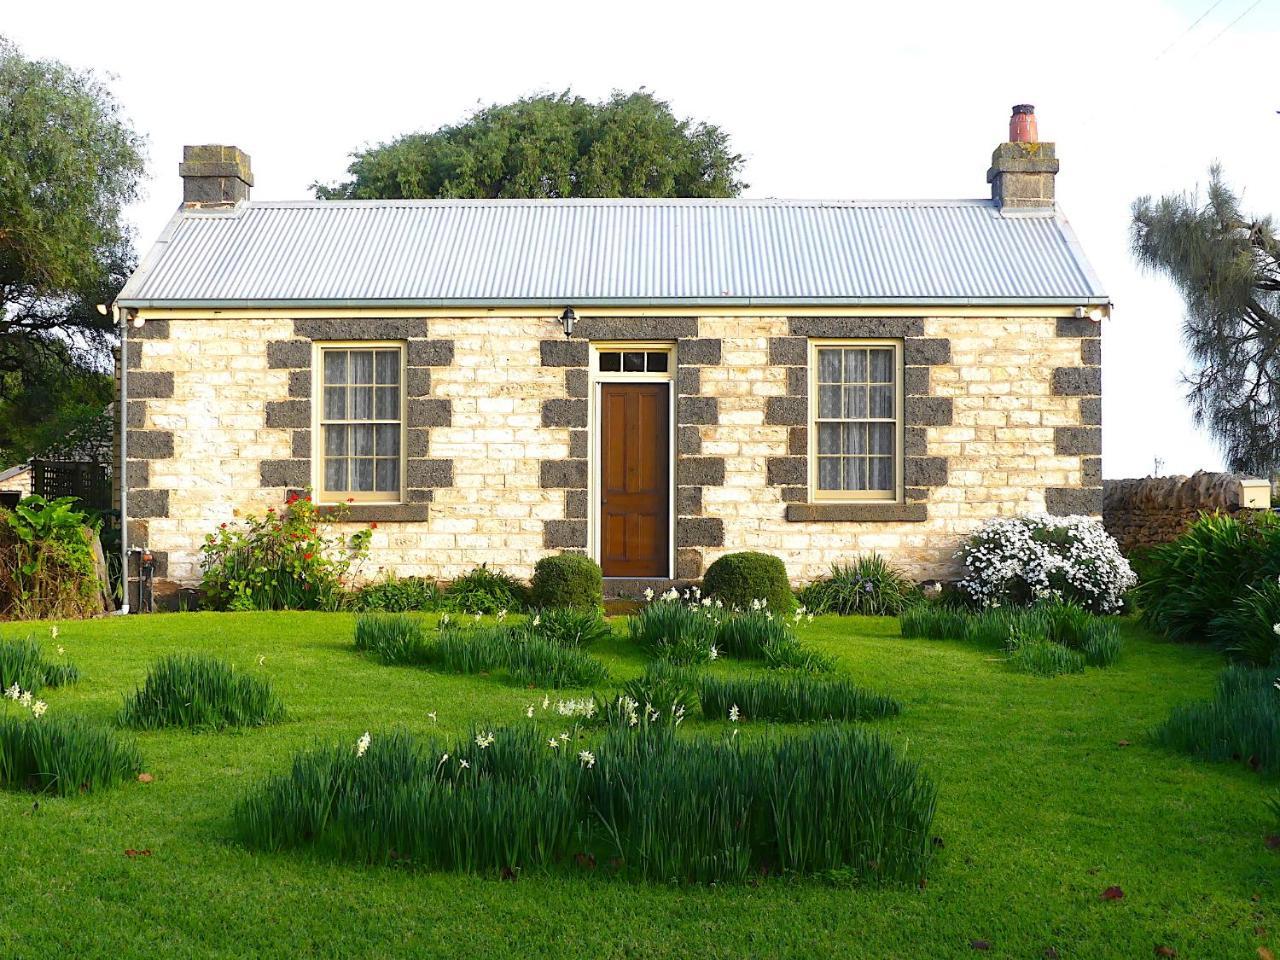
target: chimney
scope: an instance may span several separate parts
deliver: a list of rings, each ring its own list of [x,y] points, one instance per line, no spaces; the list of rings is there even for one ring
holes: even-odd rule
[[[235,146],[211,145],[189,145],[183,147],[183,160],[179,166],[179,173],[183,180],[183,202],[185,206],[213,206],[232,205],[243,200],[248,200],[253,182],[249,156]]]
[[[987,173],[987,181],[991,184],[992,198],[1004,209],[1052,209],[1055,201],[1055,176],[1059,169],[1059,162],[1055,156],[1055,144],[1039,142],[1034,106],[1027,104],[1018,104],[1013,107],[1009,125],[1009,141],[999,145],[992,154],[992,166]]]

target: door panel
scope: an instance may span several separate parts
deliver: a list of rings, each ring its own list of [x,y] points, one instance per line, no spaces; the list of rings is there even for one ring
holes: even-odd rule
[[[670,427],[669,418],[670,384],[666,383],[601,384],[600,449],[600,471],[601,563],[605,577],[667,577],[669,569]]]

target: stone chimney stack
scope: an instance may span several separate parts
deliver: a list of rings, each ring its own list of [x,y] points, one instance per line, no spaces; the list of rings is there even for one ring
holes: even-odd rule
[[[993,200],[997,201],[1002,209],[1052,209],[1055,201],[1055,176],[1059,169],[1059,162],[1055,156],[1055,143],[1039,141],[1034,106],[1027,104],[1013,106],[1008,141],[999,145],[993,153],[991,167],[987,173],[987,180],[991,185]]]
[[[185,206],[215,206],[232,205],[240,201],[249,199],[253,181],[249,156],[235,146],[211,145],[188,145],[183,148],[183,160],[179,166],[179,173],[183,180],[183,202]]]

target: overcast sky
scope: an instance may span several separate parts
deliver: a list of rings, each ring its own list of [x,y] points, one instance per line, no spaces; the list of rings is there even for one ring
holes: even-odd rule
[[[1137,196],[1193,189],[1215,159],[1244,194],[1246,211],[1280,213],[1280,181],[1275,174],[1280,95],[1274,80],[1280,0],[1078,0],[1063,2],[745,3],[652,2],[537,5],[527,2],[210,4],[68,2],[7,4],[0,30],[30,55],[106,72],[132,123],[148,138],[149,172],[141,201],[129,211],[142,250],[153,242],[181,198],[176,166],[184,143],[233,143],[252,155],[256,199],[310,197],[309,183],[341,178],[351,149],[461,119],[475,106],[566,87],[591,98],[644,86],[670,101],[678,114],[721,124],[746,158],[750,198],[958,198],[988,195],[985,174],[993,147],[1007,136],[1008,108],[1019,101],[1036,104],[1041,138],[1058,142],[1058,197],[1117,308],[1105,333],[1104,470],[1107,477],[1145,476],[1159,457],[1167,474],[1222,466],[1216,446],[1192,425],[1180,378],[1188,363],[1178,335],[1183,306],[1165,279],[1140,273],[1128,251],[1129,204]]]

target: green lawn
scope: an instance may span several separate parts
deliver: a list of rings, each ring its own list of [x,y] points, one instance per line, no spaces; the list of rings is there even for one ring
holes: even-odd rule
[[[339,614],[184,614],[63,624],[58,641],[84,674],[77,686],[43,692],[52,712],[77,710],[109,721],[155,657],[171,651],[212,651],[273,680],[292,716],[284,725],[236,734],[145,733],[138,738],[154,781],[65,801],[0,790],[0,954],[7,957],[260,956],[673,957],[973,957],[972,940],[989,940],[991,957],[1039,958],[1050,945],[1067,957],[1152,957],[1155,945],[1169,945],[1180,958],[1255,957],[1258,945],[1279,949],[1280,854],[1266,849],[1265,787],[1243,768],[1207,765],[1152,748],[1145,735],[1178,702],[1207,694],[1222,663],[1212,652],[1155,643],[1128,625],[1126,653],[1116,667],[1046,680],[1012,673],[985,652],[958,643],[899,639],[894,620],[821,618],[801,635],[841,658],[843,668],[867,687],[902,699],[904,715],[873,725],[926,765],[941,793],[935,830],[945,841],[925,889],[857,889],[814,881],[713,888],[668,887],[568,873],[503,880],[331,862],[304,854],[262,855],[233,841],[228,816],[234,800],[270,773],[284,769],[295,749],[398,726],[461,735],[473,721],[516,722],[535,695],[485,678],[463,678],[377,665],[351,651],[352,617]],[[600,653],[618,679],[640,672],[643,660],[620,638]],[[26,625],[0,625],[0,636],[25,636]],[[724,725],[696,721],[690,731],[720,733]],[[1123,888],[1123,900],[1100,899],[1111,884]],[[150,857],[126,858],[127,848],[153,851]],[[47,643],[47,626],[30,628]]]

